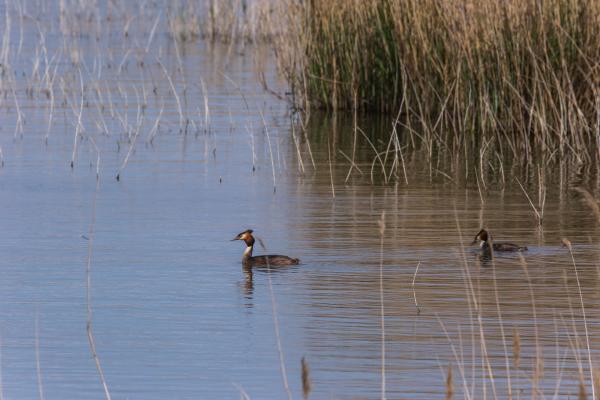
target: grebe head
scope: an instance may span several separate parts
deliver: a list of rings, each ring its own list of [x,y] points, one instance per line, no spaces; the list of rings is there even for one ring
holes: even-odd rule
[[[477,234],[471,244],[476,244],[478,241],[481,248],[482,247],[488,242],[489,236],[488,238],[488,233],[485,229],[481,229]]]
[[[242,232],[237,235],[232,241],[239,240],[243,240],[246,244],[248,247],[253,246],[253,245],[255,241],[254,237],[252,235],[253,231],[252,229],[248,229],[248,230]]]

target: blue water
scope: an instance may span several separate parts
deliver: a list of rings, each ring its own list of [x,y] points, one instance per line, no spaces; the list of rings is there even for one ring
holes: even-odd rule
[[[539,389],[550,397],[558,384],[560,396],[577,395],[579,364],[588,378],[586,347],[577,284],[570,254],[559,245],[564,236],[572,241],[584,300],[594,363],[598,353],[598,227],[588,209],[572,193],[553,186],[548,195],[543,231],[539,231],[532,209],[518,186],[491,187],[482,203],[477,188],[430,177],[426,161],[415,155],[408,169],[409,184],[371,184],[369,145],[359,142],[361,174],[355,170],[346,181],[349,164],[335,149],[351,154],[352,141],[339,133],[352,128],[347,122],[332,128],[330,115],[314,115],[307,133],[317,168],[312,166],[308,146],[297,125],[292,134],[288,104],[263,91],[255,72],[262,67],[274,90],[285,92],[268,51],[264,52],[265,67],[255,65],[257,48],[206,45],[202,40],[181,44],[181,72],[172,41],[161,24],[149,54],[141,51],[150,23],[138,18],[131,29],[138,41],[102,31],[97,45],[93,36],[65,36],[69,43],[76,42],[84,62],[73,66],[66,55],[58,56],[54,115],[46,144],[50,109],[49,99],[38,93],[30,99],[24,90],[32,83],[32,61],[39,38],[34,23],[25,19],[23,50],[18,57],[19,19],[13,15],[11,50],[15,96],[26,121],[20,133],[12,91],[0,103],[0,142],[5,164],[0,170],[0,370],[2,398],[13,399],[55,399],[98,399],[104,394],[88,342],[86,267],[91,253],[91,302],[93,335],[110,394],[116,399],[192,399],[240,398],[241,390],[254,399],[286,399],[281,359],[293,398],[301,398],[300,359],[305,356],[311,369],[312,398],[381,398],[382,342],[380,274],[382,270],[385,325],[385,371],[387,398],[443,398],[448,365],[453,368],[455,396],[506,398],[509,376],[514,392],[530,393],[537,345],[546,365]],[[272,252],[301,258],[302,265],[275,271],[245,271],[240,264],[243,245],[229,239],[251,227],[267,246],[255,253]],[[481,226],[488,226],[497,238],[524,244],[531,248],[523,260],[517,255],[496,257],[493,263],[483,261],[467,246]],[[60,54],[63,36],[57,28],[57,15],[51,12],[42,20],[50,54]],[[84,83],[83,131],[77,145],[74,167],[70,167],[81,96],[79,69]],[[173,80],[189,126],[181,127],[177,101],[156,59],[159,55]],[[211,125],[204,126],[204,99],[199,77],[206,82]],[[512,341],[516,331],[521,337],[520,367],[515,366]],[[140,104],[145,104],[140,134],[134,139]],[[144,68],[125,55],[129,48],[145,61]],[[162,108],[159,128],[153,141],[148,139]],[[386,231],[381,236],[377,223],[385,211]],[[361,119],[367,132],[376,136],[375,124]],[[132,144],[130,160],[115,179]],[[333,143],[333,156],[327,154],[328,139]],[[96,180],[98,146],[101,172]],[[127,69],[116,71],[123,58]],[[492,383],[486,361],[494,371]],[[94,87],[101,87],[102,102]]]

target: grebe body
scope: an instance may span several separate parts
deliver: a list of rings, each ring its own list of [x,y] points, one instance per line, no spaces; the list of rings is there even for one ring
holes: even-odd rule
[[[484,252],[489,252],[492,250],[496,252],[517,252],[526,251],[529,249],[525,246],[520,246],[513,243],[503,242],[493,243],[495,242],[490,243],[490,235],[485,229],[481,229],[474,239],[471,244],[475,244],[479,242],[480,249]]]
[[[239,240],[243,240],[247,246],[243,254],[242,263],[245,266],[276,266],[297,265],[301,261],[297,258],[293,258],[283,255],[264,255],[252,256],[255,239],[252,234],[254,230],[249,229],[237,235],[232,241]]]

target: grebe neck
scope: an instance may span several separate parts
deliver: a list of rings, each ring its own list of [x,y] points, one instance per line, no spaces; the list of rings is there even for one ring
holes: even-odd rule
[[[253,245],[248,245],[243,254],[242,260],[246,260],[251,257],[252,257],[253,247]]]

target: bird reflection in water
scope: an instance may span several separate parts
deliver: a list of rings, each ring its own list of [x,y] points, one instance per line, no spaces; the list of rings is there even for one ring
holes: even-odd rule
[[[240,286],[242,290],[243,295],[246,300],[245,306],[248,308],[252,308],[254,306],[253,301],[254,289],[254,281],[255,273],[264,274],[271,274],[288,272],[292,272],[298,269],[298,266],[289,266],[285,268],[278,268],[271,266],[253,266],[242,265],[242,271],[244,275],[244,283],[240,282]]]
[[[244,280],[242,287],[244,298],[249,301],[245,302],[245,306],[250,308],[253,307],[253,299],[254,287],[253,272],[252,267],[243,266]]]

